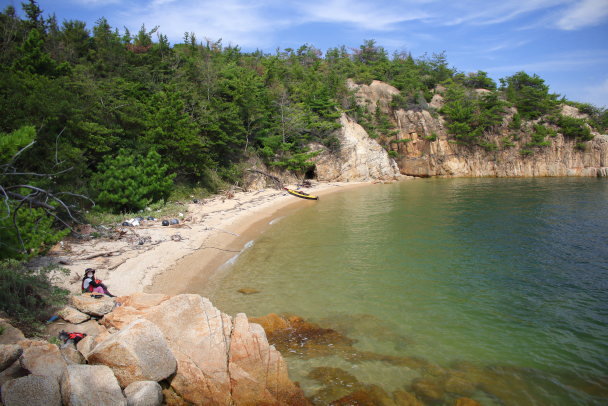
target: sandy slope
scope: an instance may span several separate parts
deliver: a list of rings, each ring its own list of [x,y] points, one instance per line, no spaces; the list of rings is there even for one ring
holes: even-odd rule
[[[215,196],[198,203],[185,205],[180,225],[163,227],[160,221],[146,222],[136,227],[121,227],[124,233],[121,239],[111,240],[102,238],[63,244],[63,248],[54,250],[54,254],[72,264],[64,266],[70,270],[70,276],[60,278],[58,283],[75,292],[80,291],[80,278],[85,268],[91,267],[97,269],[97,277],[109,286],[111,292],[117,295],[127,295],[138,291],[159,292],[170,294],[189,292],[189,287],[204,284],[217,268],[243,249],[245,243],[255,238],[269,226],[269,221],[299,207],[317,202],[295,198],[284,191],[266,189],[260,191],[235,193],[233,198],[228,199],[224,196]],[[319,183],[306,192],[322,196],[337,191],[368,184],[368,182],[332,183]],[[103,253],[108,254],[90,258]]]

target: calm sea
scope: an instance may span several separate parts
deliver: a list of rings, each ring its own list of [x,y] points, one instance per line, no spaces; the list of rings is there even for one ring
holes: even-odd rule
[[[210,285],[200,289],[225,313],[245,312],[250,316],[278,313],[296,314],[325,328],[334,329],[356,341],[353,350],[418,361],[401,364],[377,359],[352,360],[340,352],[318,356],[285,353],[292,379],[299,381],[307,394],[321,404],[347,392],[347,387],[331,388],[332,382],[320,380],[312,371],[330,367],[364,386],[378,385],[389,394],[399,389],[411,390],[412,383],[423,381],[437,392],[436,404],[453,404],[454,399],[465,395],[489,405],[573,405],[608,404],[608,181],[604,179],[551,178],[547,179],[431,179],[370,186],[336,193],[306,205],[288,217],[273,220],[273,225],[231,265],[221,269]],[[246,286],[261,292],[246,296],[236,291]]]

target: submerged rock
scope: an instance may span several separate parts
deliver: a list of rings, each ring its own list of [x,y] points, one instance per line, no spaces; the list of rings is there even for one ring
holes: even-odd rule
[[[261,292],[257,289],[245,287],[247,288],[242,288],[237,290],[237,292],[247,295],[255,294]]]

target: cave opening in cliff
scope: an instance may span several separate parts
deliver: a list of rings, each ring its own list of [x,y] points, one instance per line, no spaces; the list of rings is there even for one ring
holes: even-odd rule
[[[304,175],[304,179],[307,180],[311,180],[316,179],[316,166],[313,166],[309,168]]]

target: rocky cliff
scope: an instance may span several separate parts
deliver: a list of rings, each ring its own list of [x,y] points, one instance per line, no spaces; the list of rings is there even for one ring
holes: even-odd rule
[[[318,144],[313,144],[310,148],[321,152],[313,159],[316,167],[316,179],[322,181],[344,181],[395,180],[399,175],[399,169],[394,160],[390,158],[386,150],[375,140],[369,137],[365,129],[343,113],[340,120],[342,126],[337,135],[340,142],[339,151],[332,152]]]
[[[397,161],[401,174],[426,177],[430,176],[497,177],[570,176],[606,176],[608,172],[608,135],[595,134],[594,139],[581,144],[560,134],[550,139],[551,146],[536,148],[530,153],[521,153],[526,149],[525,145],[530,141],[530,136],[523,135],[520,139],[505,142],[505,137],[509,136],[508,122],[514,111],[510,111],[499,130],[488,137],[488,143],[493,144],[495,148],[461,145],[448,135],[442,118],[431,110],[393,110],[390,106],[393,95],[398,94],[398,89],[380,81],[375,81],[368,85],[357,85],[349,81],[350,88],[356,93],[357,101],[373,112],[377,105],[384,113],[388,114],[396,129],[394,138],[387,143],[397,155]],[[562,114],[577,117],[583,117],[576,109],[569,106],[563,106]],[[441,107],[442,101],[440,94],[436,94],[429,106],[436,108]]]

